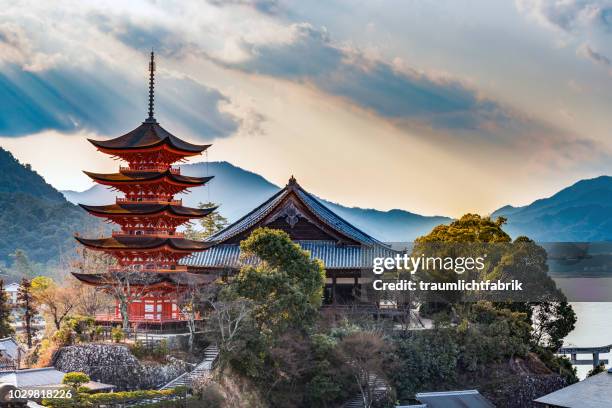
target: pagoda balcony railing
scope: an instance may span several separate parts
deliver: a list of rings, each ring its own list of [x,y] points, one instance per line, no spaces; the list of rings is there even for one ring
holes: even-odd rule
[[[146,204],[166,204],[178,206],[182,206],[182,200],[180,199],[171,200],[155,199],[132,199],[121,197],[116,197],[116,203],[120,203],[139,204],[139,203]]]
[[[149,273],[153,272],[166,273],[188,272],[188,267],[183,265],[177,265],[172,267],[164,266],[159,267],[151,266],[147,266],[140,268],[135,268],[135,264],[131,266],[123,266],[125,267],[118,266],[109,268],[109,272],[113,273],[114,272],[139,273],[137,272]]]
[[[136,236],[143,235],[159,237],[184,238],[185,237],[184,233],[177,232],[157,231],[153,230],[149,231],[144,231],[134,232],[118,230],[112,230],[112,237],[121,236],[121,237],[128,236]]]
[[[152,312],[153,313],[146,313],[143,315],[130,315],[128,320],[132,323],[142,323],[151,322],[160,323],[181,321],[185,321],[189,319],[187,316],[182,313],[175,313],[171,316],[161,316],[161,314]],[[116,322],[122,322],[122,316],[111,313],[102,313],[100,314],[96,314],[95,318],[97,321]]]
[[[128,166],[120,166],[120,172],[158,172],[156,171],[162,172],[169,171],[173,174],[180,175],[180,168],[170,167],[172,166],[156,165],[148,165],[146,166],[142,166],[137,168],[133,168]]]

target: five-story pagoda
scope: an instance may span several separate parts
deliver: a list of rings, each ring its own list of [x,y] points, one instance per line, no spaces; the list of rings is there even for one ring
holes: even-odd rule
[[[181,175],[180,169],[172,165],[206,150],[211,145],[195,145],[179,139],[161,127],[154,117],[154,55],[151,51],[148,117],[140,126],[128,133],[113,139],[104,141],[88,140],[100,151],[127,162],[127,166],[121,166],[118,173],[104,174],[84,172],[96,182],[123,193],[124,197],[117,197],[114,204],[98,206],[80,205],[92,215],[104,218],[120,226],[110,237],[91,239],[76,236],[77,240],[91,250],[101,251],[115,258],[117,264],[109,270],[94,274],[73,274],[84,283],[116,289],[118,284],[125,283],[134,287],[141,286],[138,298],[130,299],[127,309],[130,323],[164,323],[182,321],[183,317],[177,305],[182,280],[179,275],[188,275],[186,267],[178,265],[178,261],[196,251],[206,250],[212,244],[186,239],[176,228],[192,219],[208,216],[215,208],[201,209],[184,207],[174,196],[193,187],[202,186],[213,177],[192,177]],[[114,312],[98,320],[112,321],[123,320],[118,302]],[[131,279],[135,282],[119,282],[118,276],[122,279]]]

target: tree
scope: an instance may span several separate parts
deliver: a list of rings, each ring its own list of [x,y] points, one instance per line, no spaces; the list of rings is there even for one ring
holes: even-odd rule
[[[243,327],[245,322],[249,317],[251,313],[251,302],[244,299],[224,299],[211,302],[213,310],[210,321],[214,323],[216,327],[217,344],[222,356],[232,352],[238,344],[236,340],[242,332]]]
[[[117,300],[122,318],[122,324],[123,330],[127,332],[130,327],[129,316],[129,308],[132,303],[141,299],[147,293],[148,287],[153,281],[154,275],[140,270],[135,264],[118,270],[109,271],[105,276],[105,280],[101,287],[113,295],[113,297]]]
[[[129,320],[129,305],[138,300],[146,293],[147,287],[155,278],[152,274],[142,271],[138,266],[134,265],[122,267],[118,267],[116,261],[110,256],[100,252],[89,250],[85,248],[80,248],[77,253],[77,258],[70,265],[72,269],[81,273],[99,274],[102,270],[104,272],[103,281],[100,282],[99,288],[105,291],[114,297],[118,304],[120,313],[122,317],[122,326],[125,331],[129,330],[130,325]]]
[[[109,294],[98,288],[87,285],[77,284],[75,288],[73,288],[78,294],[78,303],[76,306],[76,312],[79,314],[89,316],[94,316],[103,311],[108,309],[111,304],[112,300]]]
[[[14,335],[14,329],[10,326],[11,316],[11,308],[8,302],[8,297],[6,292],[4,289],[4,281],[0,279],[0,338],[3,338]]]
[[[69,386],[76,390],[81,386],[86,383],[90,381],[90,379],[88,375],[82,372],[70,372],[65,374],[62,380],[62,384],[64,384]]]
[[[498,309],[507,309],[524,313],[525,318],[533,326],[531,339],[534,345],[556,350],[562,345],[562,339],[573,330],[576,320],[575,313],[565,297],[548,274],[547,255],[545,250],[527,237],[521,236],[512,241],[502,228],[506,220],[502,217],[495,220],[474,214],[467,214],[450,224],[437,226],[427,235],[417,239],[413,254],[420,255],[421,253],[450,256],[487,254],[485,268],[475,276],[462,276],[461,279],[497,280],[508,281],[515,279],[523,283],[523,289],[520,294],[511,296],[506,294],[500,296],[495,303]],[[458,279],[458,275],[452,270],[435,270],[421,272],[421,278],[437,281],[448,281]],[[449,295],[435,296],[436,300],[443,299],[452,307],[457,306],[461,300],[465,300],[465,293],[453,293]],[[430,300],[432,295],[427,293],[425,299]]]
[[[525,313],[533,326],[532,335],[533,344],[555,351],[561,347],[564,339],[574,328],[577,319],[572,307],[567,301],[565,296],[548,275],[547,254],[545,250],[527,237],[520,236],[511,244],[492,274],[492,278],[515,279],[523,282],[522,296],[525,302],[504,302],[503,306],[513,310]]]
[[[605,365],[604,363],[600,363],[600,364],[595,367],[594,367],[587,373],[587,377],[590,377],[606,371]]]
[[[33,295],[38,304],[42,306],[44,314],[48,316],[55,326],[56,330],[60,329],[62,321],[75,309],[79,301],[79,294],[74,288],[58,286],[51,278],[41,276],[34,278],[31,282],[31,287]]]
[[[23,326],[25,331],[26,341],[29,349],[33,344],[33,339],[37,331],[33,324],[33,320],[37,313],[35,300],[32,292],[31,281],[25,278],[24,277],[21,281],[17,296],[18,304],[22,311]]]
[[[535,344],[544,347],[552,351],[556,351],[563,346],[563,340],[570,332],[574,330],[577,319],[576,315],[571,305],[565,301],[559,302],[536,302],[528,304],[531,311],[531,320],[533,324],[533,331],[532,338]]]
[[[217,204],[210,202],[198,204],[198,208],[203,209],[215,208],[212,212],[198,221],[202,229],[197,231],[190,223],[185,230],[185,234],[187,238],[197,240],[203,240],[224,228],[228,224],[228,220],[219,213]]]
[[[321,261],[311,259],[309,253],[291,240],[288,234],[283,231],[266,228],[258,228],[240,244],[242,253],[245,258],[258,260],[257,266],[249,265],[242,268],[232,285],[238,296],[254,302],[253,317],[260,331],[266,335],[272,335],[285,331],[288,327],[305,328],[310,326],[318,314],[318,310],[321,305],[325,276],[324,268]]]
[[[376,401],[386,397],[387,389],[386,382],[383,375],[384,371],[384,357],[387,350],[387,346],[381,335],[376,333],[364,332],[358,332],[347,336],[340,342],[339,347],[340,352],[346,364],[348,365],[361,394],[363,405],[366,408],[371,408]]]
[[[176,282],[177,304],[183,315],[187,317],[187,326],[189,330],[189,335],[188,346],[191,351],[193,348],[196,327],[196,322],[203,312],[206,305],[214,298],[216,288],[214,284],[206,280],[205,276],[193,274],[181,274],[176,277]]]

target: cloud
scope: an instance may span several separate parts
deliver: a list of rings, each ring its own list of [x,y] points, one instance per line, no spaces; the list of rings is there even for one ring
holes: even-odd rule
[[[29,71],[36,71],[46,69],[54,65],[59,58],[59,54],[48,54],[36,50],[26,33],[21,27],[11,22],[0,22],[0,62],[17,64]]]
[[[180,33],[153,20],[141,20],[137,22],[128,16],[111,16],[107,14],[95,13],[91,13],[88,18],[101,32],[112,36],[129,47],[138,50],[143,51],[154,49],[156,53],[169,58],[180,58],[186,55],[189,51],[191,45],[184,40],[184,36]]]
[[[578,54],[596,63],[608,68],[612,67],[612,61],[606,56],[593,50],[588,44],[583,44],[578,50]]]
[[[269,14],[277,14],[280,10],[280,5],[278,0],[208,0],[209,3],[214,5],[218,7],[229,6],[244,6],[251,7],[256,10],[262,13]]]
[[[521,11],[532,16],[542,23],[567,32],[583,30],[587,26],[599,27],[607,29],[612,29],[612,2],[603,0],[516,0],[517,8]]]
[[[36,72],[27,71],[15,64],[5,64],[0,75],[0,136],[21,136],[46,130],[73,132],[80,130],[94,131],[106,135],[115,135],[136,126],[135,118],[146,118],[146,84],[144,78],[141,84],[132,83],[119,72],[101,64],[93,71],[72,67],[53,68]],[[231,135],[239,126],[239,120],[227,112],[220,111],[220,106],[229,100],[215,89],[206,87],[188,78],[180,78],[158,75],[158,85],[163,91],[158,90],[156,98],[157,118],[163,122],[179,123],[193,134],[209,139]],[[142,95],[140,102],[134,95]]]
[[[515,119],[510,111],[494,101],[483,97],[476,91],[463,82],[453,78],[437,77],[419,72],[413,69],[369,58],[357,50],[334,45],[325,29],[316,29],[308,23],[292,24],[294,40],[283,44],[251,44],[244,41],[243,48],[250,57],[241,62],[232,62],[211,58],[217,63],[227,68],[289,80],[313,86],[327,93],[343,98],[353,104],[373,112],[380,116],[404,125],[415,125],[436,128],[472,131],[477,130],[487,131],[493,128],[504,128],[510,126]]]
[[[581,56],[600,66],[610,69],[610,60],[605,54],[612,51],[610,36],[612,32],[612,1],[608,0],[516,0],[517,9],[522,12],[532,17],[543,25],[554,29],[576,44],[576,54]],[[597,51],[594,49],[605,49],[607,52]]]

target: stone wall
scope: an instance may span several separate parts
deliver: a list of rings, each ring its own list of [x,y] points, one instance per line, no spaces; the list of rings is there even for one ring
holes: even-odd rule
[[[550,375],[538,375],[510,376],[506,381],[498,383],[496,389],[482,390],[482,394],[486,397],[498,407],[513,408],[535,408],[536,404],[532,401],[540,397],[560,389],[568,385],[565,379],[558,375],[552,374]]]
[[[155,389],[165,384],[190,369],[188,364],[176,359],[169,359],[164,363],[156,363],[142,362],[132,355],[128,347],[121,344],[87,344],[64,347],[58,350],[53,360],[53,364],[56,369],[66,372],[79,371],[88,374],[92,380],[115,385],[117,390],[148,389]]]

